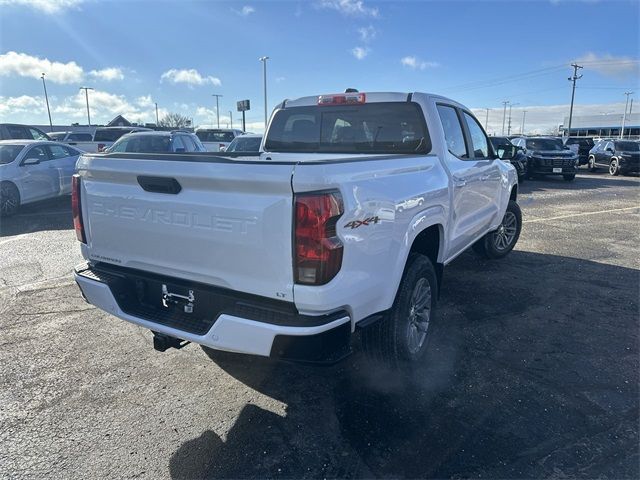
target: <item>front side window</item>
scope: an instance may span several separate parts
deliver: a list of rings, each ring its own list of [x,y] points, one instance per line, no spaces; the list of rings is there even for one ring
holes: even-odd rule
[[[421,111],[417,104],[406,102],[379,102],[374,103],[350,105],[321,105],[287,108],[277,111],[273,117],[265,143],[265,150],[275,152],[353,153],[389,154],[412,153],[427,153],[430,149],[430,142]]]
[[[64,141],[67,134],[65,132],[61,133],[57,133],[49,134],[49,136],[52,140],[57,141]]]
[[[33,128],[29,128],[30,136],[35,140],[48,140],[48,137],[42,132],[38,130]]]
[[[463,112],[466,123],[471,137],[472,149],[474,153],[474,158],[481,159],[485,159],[490,158],[489,149],[489,143],[487,137],[475,118],[467,112]]]
[[[198,151],[197,145],[195,143],[189,135],[183,135],[179,138],[181,138],[185,146],[187,152],[193,152]]]
[[[63,147],[59,145],[51,145],[48,147],[49,149],[51,159],[57,159],[64,158],[68,157],[72,155],[67,148]]]
[[[469,157],[462,127],[456,111],[454,107],[443,105],[438,105],[437,107],[439,115],[443,128],[448,149],[450,153],[461,159],[468,159]]]
[[[177,135],[173,137],[173,151],[176,152],[185,152],[186,150],[185,146],[181,138],[181,136]]]
[[[40,162],[44,162],[49,160],[49,154],[46,147],[42,145],[38,145],[31,148],[26,154],[24,158],[28,159],[37,158]]]

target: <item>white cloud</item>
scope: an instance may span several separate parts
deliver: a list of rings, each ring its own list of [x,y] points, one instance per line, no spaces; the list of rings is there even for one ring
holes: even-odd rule
[[[352,54],[356,59],[361,60],[365,58],[368,54],[370,50],[369,48],[361,47],[357,46],[359,47],[354,47],[351,51]]]
[[[46,80],[62,84],[75,83],[79,82],[83,79],[84,73],[83,69],[73,61],[66,63],[51,61],[45,58],[41,58],[18,52],[10,51],[0,56],[0,76],[18,75],[23,77],[40,78],[44,71]]]
[[[107,81],[120,80],[124,80],[124,74],[121,68],[111,67],[98,70],[93,70],[88,73],[94,78]]]
[[[400,61],[402,65],[409,68],[414,69],[424,70],[428,68],[434,68],[440,66],[439,63],[435,62],[428,61],[424,61],[415,56],[404,56]]]
[[[141,96],[136,99],[135,102],[136,105],[141,108],[146,108],[155,107],[155,104],[150,94],[146,96]]]
[[[44,97],[35,97],[24,95],[17,97],[6,97],[0,96],[0,115],[4,116],[8,115],[24,113],[38,113],[44,110]],[[7,120],[11,119],[7,116]]]
[[[280,76],[275,78],[276,83],[280,83],[286,80],[286,77],[282,76]]]
[[[218,86],[222,85],[220,79],[210,76],[203,76],[195,69],[171,69],[161,74],[161,81],[167,81],[174,84],[183,83],[187,84],[191,86],[196,85],[201,86],[207,84]]]
[[[371,41],[376,37],[377,33],[376,29],[371,25],[370,25],[366,27],[362,27],[357,30],[360,37],[361,41],[367,43]]]
[[[366,16],[375,18],[379,18],[379,10],[375,7],[368,7],[363,0],[320,0],[318,4],[320,8],[335,10],[347,16]]]
[[[640,70],[639,72],[640,63],[639,59],[623,56],[614,56],[610,54],[599,55],[593,52],[589,52],[581,57],[574,60],[575,63],[584,66],[584,70],[580,73],[592,70],[607,76],[619,78],[624,78],[633,75],[640,76]]]
[[[245,17],[255,12],[255,8],[247,5],[245,5],[239,10],[231,8],[237,14],[241,16],[245,16]]]
[[[80,4],[84,3],[84,0],[0,0],[0,5],[5,5],[26,6],[45,13],[48,14],[58,14],[65,10],[77,8]]]

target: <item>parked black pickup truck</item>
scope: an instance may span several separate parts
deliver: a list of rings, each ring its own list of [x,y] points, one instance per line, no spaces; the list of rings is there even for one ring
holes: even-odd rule
[[[594,146],[594,142],[593,138],[589,137],[569,137],[565,139],[565,146],[575,149],[574,145],[577,145],[577,152],[579,160],[579,165],[587,165],[590,151]]]
[[[527,158],[527,176],[531,177],[539,175],[561,175],[565,181],[573,181],[576,175],[578,160],[578,155],[569,149],[569,147],[565,147],[561,138],[553,137],[520,137],[512,139],[512,143],[517,147],[524,148],[524,152]]]

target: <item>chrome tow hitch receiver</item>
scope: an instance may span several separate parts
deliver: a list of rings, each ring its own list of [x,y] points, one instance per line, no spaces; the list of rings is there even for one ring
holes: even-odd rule
[[[162,284],[162,303],[164,307],[168,308],[170,304],[177,305],[184,302],[183,309],[185,313],[193,313],[193,310],[195,298],[193,290],[189,290],[187,296],[169,292],[166,284]]]

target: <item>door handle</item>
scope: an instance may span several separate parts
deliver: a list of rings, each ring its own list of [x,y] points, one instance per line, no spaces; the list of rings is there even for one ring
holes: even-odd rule
[[[464,187],[467,185],[467,181],[466,180],[454,177],[453,179],[454,187],[459,188]]]

